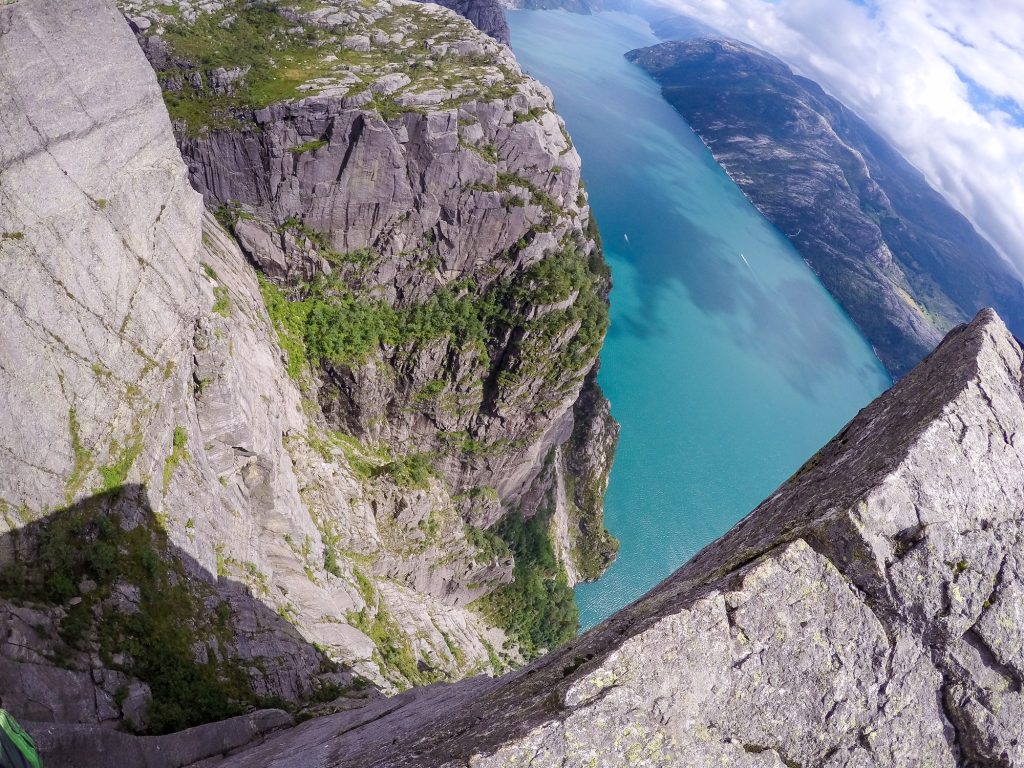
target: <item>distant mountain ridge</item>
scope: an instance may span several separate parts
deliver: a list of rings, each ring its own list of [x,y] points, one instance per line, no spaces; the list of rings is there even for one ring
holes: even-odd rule
[[[661,85],[665,97],[683,116],[746,195],[788,237],[869,340],[891,374],[901,376],[926,355],[950,328],[970,318],[981,307],[994,305],[1019,336],[1024,329],[1024,289],[1019,278],[995,250],[883,137],[813,81],[797,75],[783,62],[755,48],[733,40],[705,37],[669,42],[626,53],[628,59],[646,69]]]

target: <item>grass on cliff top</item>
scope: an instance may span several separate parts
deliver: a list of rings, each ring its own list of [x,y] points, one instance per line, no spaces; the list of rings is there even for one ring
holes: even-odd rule
[[[159,73],[171,119],[184,121],[192,137],[208,129],[239,129],[239,113],[246,108],[256,109],[316,93],[318,86],[306,93],[298,88],[321,78],[330,81],[353,73],[362,84],[352,88],[363,89],[377,76],[395,71],[405,73],[412,80],[406,88],[417,91],[440,88],[468,90],[460,101],[475,97],[487,100],[511,96],[522,78],[503,67],[498,67],[490,56],[434,55],[438,41],[453,42],[466,34],[460,25],[416,6],[400,6],[373,26],[357,23],[337,32],[304,21],[287,19],[281,11],[304,10],[295,2],[248,3],[238,0],[217,11],[200,14],[194,22],[177,21],[166,28],[162,36],[184,68],[170,68]],[[363,52],[344,47],[342,41],[345,35],[363,33],[372,37],[374,32],[405,34],[401,49],[389,43]],[[246,70],[227,94],[213,92],[207,75],[217,68]],[[388,120],[409,109],[396,106],[383,117]],[[198,89],[189,82],[198,75],[202,87]],[[501,73],[497,83],[484,84],[496,73]]]
[[[213,13],[200,14],[193,23],[180,22],[167,28],[162,36],[177,56],[192,63],[203,80],[203,91],[194,90],[188,83],[179,83],[179,90],[169,90],[168,85],[175,71],[163,72],[165,99],[172,118],[186,121],[191,133],[198,133],[203,127],[230,128],[237,125],[232,115],[233,110],[243,107],[261,108],[270,104],[299,97],[298,86],[334,71],[336,63],[325,62],[325,44],[335,38],[331,33],[306,25],[290,22],[276,11],[278,4],[255,5],[238,4]],[[247,70],[238,83],[234,95],[215,94],[210,88],[206,73],[221,67],[226,69],[241,68]],[[336,56],[343,51],[336,45],[330,48]]]

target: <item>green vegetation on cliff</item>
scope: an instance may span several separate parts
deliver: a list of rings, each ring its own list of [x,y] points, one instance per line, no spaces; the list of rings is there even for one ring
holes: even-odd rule
[[[177,56],[194,64],[202,81],[203,89],[196,89],[180,81],[180,73],[163,77],[165,97],[172,119],[184,120],[193,133],[205,127],[225,128],[237,125],[231,113],[242,106],[259,107],[298,96],[297,87],[311,78],[327,74],[330,70],[318,46],[326,42],[327,33],[310,26],[300,26],[302,34],[295,34],[295,25],[278,13],[276,5],[237,4],[217,12],[200,14],[191,24],[181,21],[165,29],[163,37]],[[231,94],[217,93],[210,87],[205,73],[218,68],[231,69],[239,68],[245,72]]]
[[[375,645],[373,657],[385,675],[402,689],[412,686],[430,684],[444,677],[429,668],[421,669],[408,635],[387,610],[373,582],[356,567],[353,571],[358,591],[366,604],[360,611],[350,611],[345,617],[351,625],[365,634]]]
[[[264,300],[288,360],[288,373],[297,379],[309,363],[331,363],[353,367],[364,364],[384,348],[423,344],[447,337],[460,346],[476,344],[485,350],[502,329],[521,327],[523,331],[517,376],[538,374],[553,385],[582,376],[600,347],[608,324],[607,306],[599,290],[602,277],[591,271],[590,260],[568,245],[507,280],[482,289],[471,281],[458,281],[443,287],[426,301],[399,309],[382,300],[357,291],[336,275],[323,275],[310,282],[282,288],[261,276]],[[537,306],[568,304],[527,320],[526,315]],[[550,354],[560,336],[574,331],[558,355]]]
[[[577,479],[567,472],[565,476],[567,485],[568,495],[577,501],[573,506],[573,512],[579,533],[573,537],[571,554],[581,580],[597,580],[615,558],[619,550],[620,544],[604,526],[603,511],[603,478],[592,477],[584,488],[579,487]]]
[[[59,626],[60,642],[54,663],[70,663],[67,653],[97,651],[105,666],[143,680],[153,693],[149,711],[149,733],[165,733],[237,714],[247,706],[260,703],[243,668],[225,655],[233,637],[224,610],[210,611],[204,601],[214,593],[211,587],[189,575],[171,548],[162,527],[142,503],[124,506],[145,518],[129,529],[120,512],[129,492],[101,494],[33,524],[15,534],[23,544],[22,554],[0,571],[0,596],[19,602],[66,608]],[[207,646],[206,662],[195,661],[196,647]]]
[[[379,603],[372,613],[368,607],[356,612],[350,612],[346,617],[351,625],[365,634],[375,644],[374,659],[384,673],[401,688],[435,682],[436,678],[419,670],[417,658],[407,635],[395,620]]]
[[[357,293],[335,276],[321,276],[312,282],[290,287],[288,293],[264,278],[260,280],[265,302],[287,356],[289,373],[296,378],[308,362],[357,366],[364,363],[383,347],[426,342],[446,336],[463,344],[484,340],[486,335],[485,321],[496,309],[485,300],[481,301],[472,291],[473,285],[465,283],[451,285],[441,290],[425,302],[398,310],[382,300]]]
[[[542,376],[547,384],[557,392],[558,387],[583,375],[598,353],[608,326],[608,308],[601,291],[605,276],[594,271],[592,261],[568,244],[564,244],[561,250],[536,263],[511,282],[506,289],[506,303],[523,307],[569,304],[563,308],[548,311],[523,325],[528,334],[524,339],[520,353],[520,367],[516,375]],[[559,338],[571,332],[571,336],[553,357],[551,352]]]
[[[164,97],[172,119],[185,122],[189,135],[196,136],[210,129],[232,129],[242,126],[248,111],[314,94],[326,87],[342,88],[353,94],[365,91],[381,74],[399,71],[410,80],[403,90],[424,91],[440,88],[455,94],[448,107],[473,99],[486,101],[512,96],[521,77],[498,63],[495,56],[476,53],[463,55],[451,51],[435,61],[437,45],[456,43],[467,34],[460,24],[418,6],[397,6],[381,18],[372,6],[350,8],[348,13],[358,16],[343,26],[318,24],[308,13],[314,9],[300,0],[275,0],[258,3],[229,0],[212,11],[200,11],[193,21],[166,21],[166,6],[156,6],[162,26],[148,31],[158,35],[173,53],[171,63],[159,72]],[[416,108],[399,105],[391,95],[377,95],[371,105],[387,121]],[[346,46],[346,38],[361,34],[371,39],[382,34],[390,39],[386,45]],[[297,155],[322,147],[326,142],[315,138],[289,150]]]
[[[491,530],[505,542],[515,558],[514,580],[478,601],[478,605],[486,617],[505,630],[527,658],[535,658],[545,651],[559,647],[574,637],[578,628],[578,611],[564,571],[556,559],[549,532],[549,514],[542,512],[525,521],[519,513],[510,514]]]
[[[585,398],[578,401],[575,408],[576,426],[570,440],[568,455],[571,460],[563,475],[566,485],[566,495],[571,505],[569,518],[573,525],[569,531],[571,554],[579,579],[591,582],[600,577],[617,556],[620,544],[604,526],[604,496],[617,442],[617,429],[609,410],[601,407],[603,395],[598,384],[594,381]],[[572,459],[589,461],[590,466],[581,466]],[[599,419],[593,418],[595,408],[601,414]],[[598,448],[602,449],[602,454],[593,453]]]

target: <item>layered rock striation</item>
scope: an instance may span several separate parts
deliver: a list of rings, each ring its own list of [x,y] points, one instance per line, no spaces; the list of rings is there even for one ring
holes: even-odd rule
[[[923,363],[863,411],[792,478],[733,529],[644,597],[561,650],[499,680],[480,679],[411,693],[359,716],[330,716],[285,732],[216,765],[403,766],[585,766],[730,764],[739,766],[1018,765],[1023,763],[1024,569],[1021,546],[1024,493],[1022,350],[998,317],[986,309],[970,324],[956,328]]]
[[[866,336],[890,374],[905,375],[954,325],[967,321],[982,307],[994,306],[1017,334],[1024,331],[1024,288],[1019,275],[972,226],[887,141],[839,101],[774,57],[737,41],[703,36],[629,52],[626,57],[643,67],[661,84],[664,96],[690,124],[744,193],[789,239]],[[685,18],[654,25],[660,33],[695,30]]]
[[[599,511],[616,430],[593,378],[606,323],[607,279],[579,182],[579,161],[544,89],[521,74],[508,51],[444,8],[413,3],[286,8],[283,4],[124,4],[129,21],[103,0],[23,0],[0,8],[0,320],[0,420],[0,703],[25,721],[47,723],[54,755],[74,744],[118,744],[109,727],[160,734],[261,706],[305,707],[307,713],[353,708],[384,692],[506,667],[576,631],[569,580],[596,577],[614,553]],[[557,599],[524,621],[516,568]],[[540,532],[533,543],[564,558],[541,573],[527,564],[545,559],[516,545],[524,525]],[[219,55],[242,56],[237,67],[220,67]],[[433,79],[428,59],[445,65]],[[241,723],[239,734],[266,730]],[[543,620],[558,614],[557,633]]]
[[[289,370],[296,377],[312,369],[318,404],[332,425],[356,437],[413,451],[441,454],[436,464],[458,493],[493,487],[502,501],[513,502],[527,489],[546,455],[572,432],[574,404],[596,357],[606,324],[607,277],[591,229],[589,210],[579,180],[579,160],[544,87],[522,75],[511,53],[436,6],[402,5],[322,6],[313,12],[278,7],[268,20],[265,9],[224,8],[181,27],[150,11],[162,27],[136,21],[142,42],[161,77],[193,183],[213,209],[219,209],[245,251],[297,313],[309,313],[300,330],[304,350],[289,349]],[[317,60],[300,73],[265,60],[246,67],[224,68],[243,53],[203,47],[206,28],[229,18],[273,36],[285,25],[301,25]],[[264,104],[263,83],[282,76],[301,98]],[[239,73],[225,94],[217,86],[220,71]],[[357,326],[348,334],[330,333],[327,324]],[[485,525],[494,521],[497,508],[476,516]],[[292,319],[275,317],[280,331]]]

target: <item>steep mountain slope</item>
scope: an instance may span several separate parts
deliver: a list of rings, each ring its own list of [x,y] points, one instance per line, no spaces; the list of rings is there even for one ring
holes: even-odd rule
[[[3,705],[27,720],[165,732],[266,704],[355,706],[366,696],[504,666],[574,633],[570,578],[594,578],[615,553],[602,524],[601,501],[617,430],[593,379],[606,321],[607,274],[594,241],[576,156],[543,88],[522,75],[508,51],[444,8],[413,3],[319,7],[236,3],[213,10],[186,4],[128,8],[133,28],[158,68],[188,165],[183,164],[155,75],[120,13],[104,0],[19,0],[0,9],[0,319],[0,419],[0,674]],[[219,57],[245,56],[238,69],[221,68]],[[188,175],[220,217],[205,213]],[[437,80],[428,71],[431,57],[447,67]],[[417,87],[402,90],[402,66]]]
[[[606,324],[606,273],[590,231],[589,209],[579,183],[579,161],[543,87],[523,76],[510,52],[433,5],[321,6],[314,11],[235,4],[183,24],[125,3],[142,33],[140,39],[159,72],[192,179],[212,209],[219,207],[245,251],[270,279],[266,291],[292,301],[276,320],[286,336],[296,330],[307,348],[289,356],[289,370],[300,379],[309,361],[319,405],[333,425],[357,437],[434,456],[434,465],[464,498],[461,510],[473,524],[488,526],[526,493],[548,454],[572,432],[574,402],[595,362]],[[476,505],[481,490],[494,489],[501,504]],[[257,33],[268,43],[266,54],[247,47]],[[300,101],[277,102],[282,88]],[[353,325],[351,332],[331,333],[331,326]],[[306,42],[294,42],[301,27]],[[606,412],[590,415],[607,423]]]
[[[264,310],[251,302],[255,281],[241,272],[238,250],[205,249],[201,243],[202,202],[188,184],[155,83],[116,10],[107,3],[33,3],[11,5],[0,11],[0,229],[3,343],[0,358],[3,430],[0,438],[2,545],[0,660],[4,706],[33,719],[84,722],[125,720],[134,727],[164,730],[229,713],[228,696],[237,685],[239,697],[307,698],[321,688],[316,678],[332,665],[282,618],[231,582],[181,581],[186,572],[215,574],[224,542],[262,579],[267,571],[286,583],[256,543],[274,497],[299,499],[281,433],[294,408],[271,411],[265,402],[289,402],[268,337]],[[194,397],[196,374],[216,335],[236,347],[222,362],[224,387],[236,381],[259,382],[230,411]],[[230,294],[236,312],[229,318],[213,312],[215,287]],[[192,658],[197,637],[211,643],[202,668]],[[203,278],[201,258],[219,270],[220,282]],[[331,680],[331,685],[351,683],[349,675]]]
[[[933,348],[945,332],[987,305],[997,308],[1013,330],[1024,333],[1024,288],[1019,277],[960,213],[956,212],[896,150],[854,114],[810,80],[795,75],[784,63],[754,48],[731,40],[703,38],[681,42],[671,42],[627,53],[627,57],[651,73],[662,86],[665,98],[680,112],[751,201],[786,234],[866,336],[891,374],[901,376]]]
[[[477,679],[415,692],[355,714],[325,717],[270,737],[264,744],[212,764],[218,766],[472,766],[830,766],[1012,766],[1024,764],[1024,696],[1024,525],[1022,350],[996,315],[987,309],[969,325],[956,328],[929,358],[863,411],[783,486],[733,529],[644,597],[558,652],[497,680]]]

